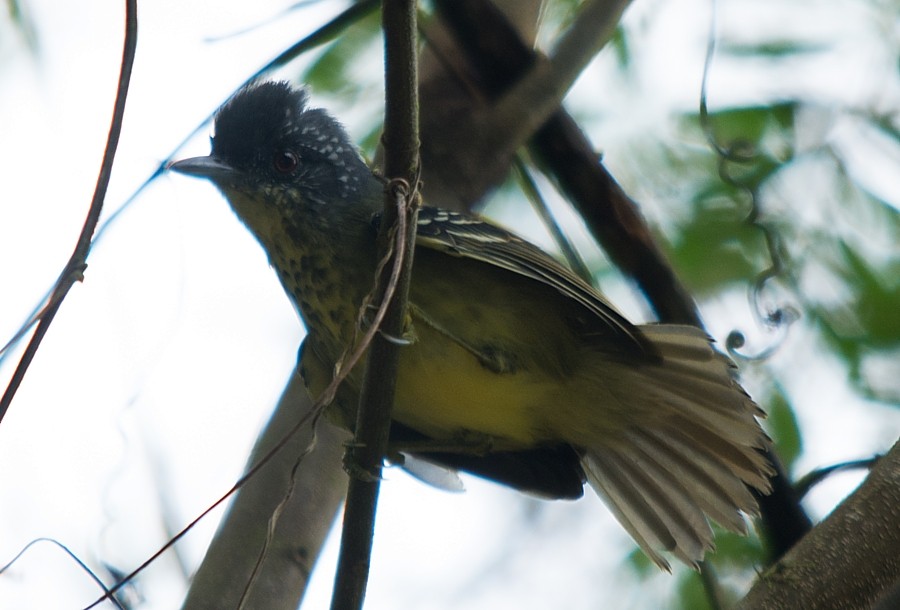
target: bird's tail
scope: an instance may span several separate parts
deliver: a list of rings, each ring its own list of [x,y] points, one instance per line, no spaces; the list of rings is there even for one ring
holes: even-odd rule
[[[609,506],[616,517],[644,551],[660,568],[671,569],[660,551],[667,551],[694,568],[708,550],[713,549],[713,537],[708,518],[732,531],[746,533],[746,525],[741,513],[756,514],[757,504],[747,486],[768,494],[771,488],[768,479],[773,471],[762,451],[769,441],[756,419],[765,415],[734,380],[732,362],[712,348],[710,339],[701,330],[687,326],[649,325],[640,328],[662,358],[661,364],[625,367],[615,373],[629,390],[629,409],[637,409],[642,414],[615,439],[587,445],[581,462],[590,484]]]

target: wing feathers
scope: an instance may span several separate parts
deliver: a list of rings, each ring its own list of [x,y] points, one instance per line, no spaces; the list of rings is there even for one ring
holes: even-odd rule
[[[628,387],[620,408],[631,414],[632,422],[617,435],[610,434],[608,426],[597,425],[598,437],[588,442],[582,463],[589,482],[611,507],[613,512],[652,560],[665,569],[668,564],[659,551],[667,551],[695,569],[707,550],[714,546],[708,518],[735,532],[746,532],[746,525],[740,513],[755,514],[758,506],[747,485],[767,494],[772,470],[761,450],[769,441],[755,418],[762,412],[733,379],[730,362],[712,349],[708,337],[697,328],[657,325],[640,328],[663,360],[658,364],[608,366],[596,383],[613,388]]]
[[[612,337],[625,339],[624,345],[631,347],[635,354],[644,354],[648,347],[639,330],[624,317],[596,290],[534,245],[497,226],[473,217],[434,208],[424,207],[420,209],[416,242],[417,246],[429,248],[492,265],[539,282],[558,291],[561,295],[581,305],[601,323],[606,332],[600,332],[608,340]]]
[[[664,551],[695,568],[714,543],[708,517],[735,532],[747,531],[742,513],[754,514],[758,507],[747,485],[767,493],[772,470],[761,451],[769,442],[756,419],[764,414],[733,379],[733,364],[713,349],[706,334],[693,327],[664,325],[633,326],[594,289],[537,248],[502,229],[478,219],[432,208],[420,209],[417,246],[485,263],[546,285],[561,294],[560,311],[584,322],[584,344],[588,354],[583,375],[589,389],[584,395],[619,403],[607,407],[591,403],[574,405],[576,426],[561,428],[560,439],[583,450],[581,464],[588,481],[643,550],[659,567],[670,569]],[[616,414],[631,423],[616,421]]]

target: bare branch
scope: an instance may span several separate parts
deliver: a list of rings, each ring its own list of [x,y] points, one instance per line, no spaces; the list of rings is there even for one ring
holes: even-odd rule
[[[346,478],[340,466],[340,458],[348,435],[323,419],[317,422],[314,449],[305,455],[311,441],[309,424],[303,427],[303,432],[294,434],[286,446],[240,490],[222,521],[195,576],[182,610],[198,610],[218,608],[236,608],[243,594],[245,607],[278,610],[295,610],[302,599],[314,564],[345,494]],[[305,420],[314,409],[300,375],[293,374],[270,421],[259,438],[248,461],[248,469],[259,463],[300,420]],[[261,549],[269,536],[272,541],[249,587],[257,553],[253,550]],[[291,491],[270,536],[268,526],[276,507],[281,505],[290,486]],[[298,471],[294,472],[297,457],[303,455]]]
[[[332,606],[332,610],[351,610],[362,608],[367,583],[382,465],[387,446],[401,345],[393,339],[404,334],[408,291],[411,274],[418,202],[418,177],[419,155],[417,85],[416,0],[386,0],[383,4],[383,25],[385,37],[386,89],[385,134],[385,173],[389,180],[385,195],[385,209],[379,235],[380,251],[389,253],[393,247],[394,266],[400,273],[393,299],[388,291],[390,287],[384,272],[378,279],[379,302],[384,301],[388,311],[369,350],[357,417],[355,441],[347,456],[352,467],[362,473],[350,478]]]
[[[59,277],[34,333],[22,356],[0,401],[0,423],[5,415],[52,321],[69,291],[75,282],[83,280],[83,273],[87,266],[86,261],[91,248],[91,239],[98,223],[109,182],[123,122],[125,106],[137,44],[137,0],[126,0],[125,23],[125,34],[123,44],[123,52],[113,113],[104,154],[95,189],[85,222],[77,240],[74,251]]]

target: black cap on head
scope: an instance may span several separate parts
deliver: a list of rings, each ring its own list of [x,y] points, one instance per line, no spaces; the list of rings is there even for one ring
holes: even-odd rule
[[[247,166],[252,164],[254,154],[283,141],[298,121],[307,111],[308,95],[305,89],[293,87],[286,81],[253,83],[241,89],[218,110],[215,116],[215,135],[213,139],[213,155],[226,160],[237,166]]]
[[[308,95],[304,89],[291,87],[290,83],[269,81],[251,84],[238,92],[220,109],[215,118],[215,133],[212,143],[212,157],[228,165],[255,182],[287,182],[303,190],[305,197],[314,201],[324,201],[335,196],[346,198],[359,189],[362,183],[370,178],[370,173],[342,126],[323,109],[308,109]]]

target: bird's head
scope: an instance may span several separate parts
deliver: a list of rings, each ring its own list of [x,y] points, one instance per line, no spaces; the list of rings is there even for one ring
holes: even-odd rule
[[[341,125],[323,110],[308,108],[308,95],[304,89],[292,87],[288,82],[263,82],[249,85],[235,94],[216,114],[210,155],[185,159],[171,164],[168,168],[182,173],[210,179],[220,188],[241,216],[246,216],[241,208],[251,200],[262,204],[310,207],[338,205],[343,202],[353,202],[367,195],[372,188],[373,176]]]

